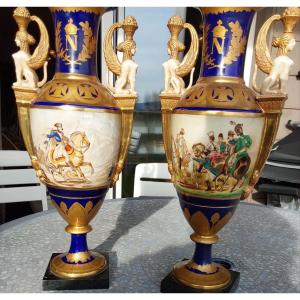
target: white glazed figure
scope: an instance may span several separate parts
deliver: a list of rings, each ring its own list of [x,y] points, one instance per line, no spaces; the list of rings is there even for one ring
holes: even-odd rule
[[[172,16],[169,20],[167,26],[169,29],[171,36],[167,44],[169,58],[163,65],[165,76],[165,84],[164,89],[160,94],[170,94],[181,95],[187,89],[191,87],[193,79],[194,67],[198,55],[199,41],[198,36],[196,31],[190,23],[184,23],[180,16]],[[179,54],[185,50],[185,45],[179,41],[179,34],[183,29],[187,29],[189,31],[191,38],[191,44],[188,51],[185,55],[181,62],[179,59]],[[187,88],[185,88],[185,83],[182,78],[190,73],[190,80],[189,84]]]
[[[133,57],[136,51],[136,43],[131,39],[127,40],[126,40],[118,45],[117,49],[118,51],[123,52],[123,60],[121,64],[121,72],[115,84],[115,94],[136,94],[135,87],[135,77],[137,72],[138,64],[133,61]]]
[[[15,41],[20,50],[12,55],[15,64],[16,74],[16,81],[13,85],[13,87],[18,88],[36,89],[46,83],[47,79],[47,70],[49,47],[49,38],[47,30],[43,22],[36,16],[31,16],[26,7],[19,7],[14,10],[13,18],[14,17],[18,25],[19,30],[17,31]],[[40,31],[40,40],[32,55],[31,55],[29,46],[36,44],[35,38],[27,32],[28,24],[32,21],[36,22]],[[44,76],[40,83],[36,71],[36,70],[43,67]]]
[[[286,93],[285,86],[286,88],[286,83],[288,79],[290,69],[294,64],[293,60],[287,56],[288,52],[292,51],[296,43],[295,39],[292,35],[288,33],[284,33],[279,37],[273,40],[272,46],[278,48],[277,57],[273,61],[273,65],[270,74],[265,78],[261,87],[261,94],[270,93],[277,93],[279,92],[284,94]]]
[[[185,47],[182,43],[177,40],[173,39],[170,39],[168,43],[168,54],[171,58],[169,60],[163,63],[163,66],[165,74],[165,89],[161,92],[164,93],[169,93],[180,94],[184,91],[185,85],[185,84],[182,78],[176,74],[176,70],[180,64],[180,62],[178,58],[179,54],[179,52],[183,52],[185,48]]]
[[[12,55],[15,65],[16,73],[16,77],[17,81],[13,85],[15,86],[33,88],[38,88],[38,77],[35,71],[28,66],[27,62],[31,57],[29,46],[35,44],[35,38],[29,34],[25,31],[18,31],[16,35],[15,41],[20,50]]]

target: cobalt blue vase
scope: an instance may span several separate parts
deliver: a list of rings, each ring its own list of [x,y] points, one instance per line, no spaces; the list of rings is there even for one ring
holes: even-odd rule
[[[218,241],[217,233],[223,228],[232,217],[240,201],[249,195],[249,188],[258,177],[258,171],[263,165],[258,165],[257,158],[262,150],[262,139],[265,123],[265,117],[263,111],[257,103],[255,93],[245,85],[243,78],[245,60],[248,37],[252,20],[256,10],[252,8],[218,8],[209,7],[201,9],[204,21],[204,29],[202,63],[200,76],[196,84],[187,89],[182,95],[163,95],[162,101],[164,141],[169,167],[183,213],[194,232],[191,236],[196,245],[192,259],[175,264],[172,271],[174,277],[180,282],[187,286],[204,291],[222,291],[232,284],[231,274],[228,269],[212,261],[212,245]]]
[[[101,84],[97,76],[97,64],[96,59],[97,53],[98,31],[100,18],[105,9],[99,8],[51,8],[55,29],[56,63],[56,70],[54,78],[46,83],[39,91],[37,96],[32,102],[30,108],[30,133],[34,151],[38,165],[39,178],[46,184],[50,197],[58,211],[68,224],[66,231],[71,234],[71,245],[69,251],[53,258],[50,264],[51,272],[57,276],[65,278],[75,278],[91,276],[102,272],[108,267],[105,257],[99,253],[89,250],[87,244],[87,233],[93,229],[89,224],[101,207],[107,191],[112,183],[112,176],[115,172],[121,149],[121,111],[110,91]]]

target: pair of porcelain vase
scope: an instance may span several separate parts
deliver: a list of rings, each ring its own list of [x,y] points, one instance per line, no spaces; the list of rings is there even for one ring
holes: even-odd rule
[[[300,16],[299,8],[288,8],[282,15],[275,15],[265,22],[259,33],[255,49],[256,59],[255,71],[260,70],[268,75],[260,87],[253,80],[254,92],[246,86],[243,79],[244,66],[248,37],[255,8],[213,8],[202,8],[204,26],[202,44],[202,61],[201,74],[196,84],[192,85],[194,69],[199,49],[199,38],[194,28],[177,16],[171,17],[167,25],[171,34],[168,44],[169,60],[163,64],[165,75],[165,86],[160,96],[161,102],[164,142],[168,166],[184,215],[194,231],[190,238],[197,244],[192,260],[177,263],[173,269],[174,278],[183,284],[201,290],[222,290],[231,283],[231,274],[226,268],[211,261],[211,246],[218,241],[217,233],[231,218],[240,200],[248,198],[257,180],[274,142],[285,98],[284,87],[291,62],[286,54],[294,48],[295,40],[292,32]],[[51,272],[61,278],[85,278],[101,273],[108,267],[104,255],[88,250],[86,235],[92,229],[89,224],[100,208],[108,188],[114,185],[124,165],[132,129],[134,107],[137,97],[135,90],[135,80],[137,65],[133,60],[136,44],[133,37],[138,26],[134,17],[126,17],[123,22],[112,24],[105,37],[103,50],[108,69],[118,77],[114,87],[105,87],[98,81],[96,64],[99,21],[106,8],[62,8],[51,8],[55,27],[56,71],[54,78],[47,82],[47,65],[49,57],[49,36],[43,23],[37,16],[31,16],[27,8],[17,8],[13,15],[19,27],[15,41],[20,50],[13,55],[17,80],[13,85],[17,104],[21,131],[34,168],[41,181],[46,185],[50,196],[59,213],[69,223],[65,230],[71,234],[71,245],[68,252],[54,257],[50,265]],[[266,41],[269,28],[274,20],[282,21],[285,30],[272,45],[278,49],[277,57],[272,60]],[[26,31],[30,21],[37,22],[41,32],[39,43],[31,55],[29,48],[36,40]],[[191,33],[191,44],[181,62],[178,55],[186,49],[178,36],[185,28]],[[113,48],[114,32],[121,28],[125,34],[124,41]],[[40,82],[35,71],[43,67],[44,77]],[[190,83],[187,88],[182,78],[190,73]],[[123,53],[123,60],[119,60],[115,50]]]

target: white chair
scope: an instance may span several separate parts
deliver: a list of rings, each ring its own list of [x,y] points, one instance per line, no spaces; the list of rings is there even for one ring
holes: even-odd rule
[[[28,202],[41,200],[43,211],[48,210],[46,190],[46,187],[42,184],[40,182],[31,166],[31,161],[27,151],[5,150],[0,150],[0,203]]]
[[[145,196],[177,196],[176,190],[171,182],[170,175],[168,171],[167,163],[144,163],[137,165],[135,170],[134,187],[134,197]]]

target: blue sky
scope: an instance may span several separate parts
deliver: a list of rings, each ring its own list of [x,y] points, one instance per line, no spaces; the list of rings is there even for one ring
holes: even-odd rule
[[[137,51],[135,55],[135,60],[139,66],[136,78],[136,89],[139,96],[137,101],[142,103],[146,94],[151,94],[154,92],[160,93],[164,85],[164,74],[162,64],[164,62],[168,59],[167,48],[167,42],[170,36],[167,26],[168,19],[172,16],[176,14],[176,8],[159,7],[155,8],[151,7],[141,7],[137,8],[133,7],[127,7],[125,11],[126,16],[131,15],[136,18],[139,27],[134,36],[137,46]]]

